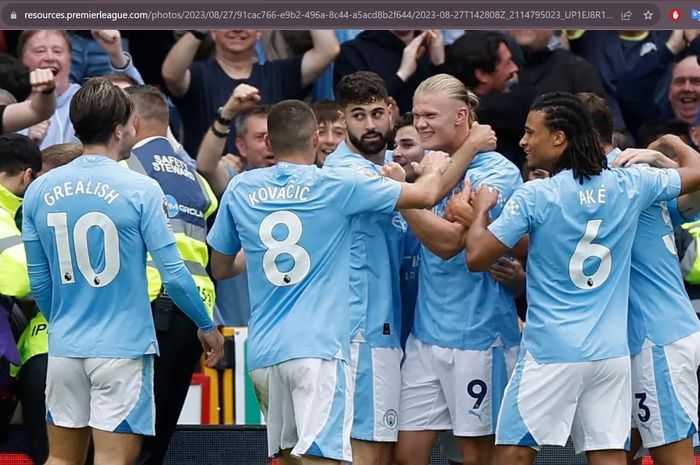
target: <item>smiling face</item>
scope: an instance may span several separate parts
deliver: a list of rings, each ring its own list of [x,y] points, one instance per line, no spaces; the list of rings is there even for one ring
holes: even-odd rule
[[[451,151],[456,140],[465,130],[468,137],[468,127],[466,119],[469,111],[465,104],[440,92],[416,93],[413,100],[414,125],[420,137],[420,145],[427,150],[440,150]]]
[[[669,100],[674,113],[676,117],[690,124],[694,124],[700,105],[700,65],[698,65],[697,58],[693,55],[685,58],[676,64],[673,70],[672,79],[669,89]]]
[[[545,113],[541,111],[530,111],[527,117],[525,128],[525,133],[520,141],[520,145],[525,152],[527,165],[531,169],[540,169],[550,171],[553,164],[558,160],[566,146],[565,137],[561,131],[550,131],[545,124]]]
[[[327,156],[334,151],[337,147],[346,137],[346,130],[344,120],[341,118],[335,121],[322,121],[318,123],[319,137],[319,144],[316,150],[316,160],[318,164],[322,166]]]
[[[52,30],[40,30],[32,35],[27,41],[24,46],[21,61],[32,71],[39,68],[46,68],[51,70],[55,76],[56,84],[59,94],[67,89],[69,82],[69,78],[71,67],[71,57],[70,46],[66,39],[65,35],[58,31]]]
[[[253,50],[260,35],[259,30],[215,30],[212,34],[215,43],[218,50],[233,54],[238,54],[244,52]]]
[[[251,115],[246,118],[245,123],[245,133],[236,137],[236,145],[241,155],[246,161],[246,169],[252,169],[272,166],[276,163],[273,153],[265,143],[265,137],[267,134],[267,115]]]
[[[348,141],[354,150],[363,155],[369,156],[377,154],[386,148],[387,140],[386,138],[390,128],[390,116],[387,103],[384,99],[370,103],[360,104],[352,103],[348,104],[345,109],[345,115]]]
[[[417,176],[412,167],[411,162],[420,163],[424,155],[424,151],[421,145],[420,136],[414,126],[403,126],[396,131],[395,139],[397,145],[393,152],[393,161],[399,163],[406,171],[406,177],[407,181],[412,182]]]

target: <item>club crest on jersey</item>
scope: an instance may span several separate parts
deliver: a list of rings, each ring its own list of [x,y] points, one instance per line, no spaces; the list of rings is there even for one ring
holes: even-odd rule
[[[398,414],[395,409],[391,409],[386,411],[383,418],[383,422],[386,427],[390,429],[396,429],[397,425],[398,418]]]

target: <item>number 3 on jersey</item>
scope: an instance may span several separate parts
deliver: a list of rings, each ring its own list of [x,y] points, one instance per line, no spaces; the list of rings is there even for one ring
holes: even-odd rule
[[[96,288],[103,287],[111,283],[120,271],[119,236],[116,225],[109,217],[100,212],[89,212],[80,217],[75,223],[72,234],[72,239],[79,271],[89,285]],[[55,230],[56,250],[58,258],[62,284],[75,284],[75,276],[70,245],[67,214],[63,212],[47,213],[47,225]],[[100,272],[95,271],[92,265],[88,248],[88,231],[95,226],[103,232],[104,269]]]
[[[612,262],[610,249],[600,244],[592,243],[597,236],[602,221],[602,219],[588,220],[583,236],[579,241],[569,262],[569,275],[571,280],[578,288],[586,290],[594,289],[602,285],[610,275]],[[597,270],[592,275],[587,275],[584,270],[584,265],[586,261],[593,258],[597,258],[599,262]]]
[[[261,223],[259,229],[260,240],[267,249],[263,257],[263,270],[267,279],[274,285],[280,287],[293,285],[298,283],[304,279],[310,270],[311,260],[307,251],[298,244],[303,232],[303,225],[299,217],[291,211],[277,211],[266,216]],[[277,262],[278,257],[284,255],[291,256],[294,265],[287,271],[281,271]],[[279,225],[284,225],[287,230],[287,236],[282,241],[273,237],[272,230]]]

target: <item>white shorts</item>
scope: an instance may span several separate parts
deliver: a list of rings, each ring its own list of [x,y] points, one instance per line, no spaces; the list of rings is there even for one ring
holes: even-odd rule
[[[352,422],[352,380],[348,363],[338,359],[326,360],[315,358],[303,358],[286,361],[269,367],[253,370],[250,374],[267,426],[268,450],[270,457],[275,456],[282,450],[291,449],[291,454],[296,457],[311,455],[334,460],[351,461],[350,433]]]
[[[697,431],[698,383],[696,372],[700,361],[700,331],[665,346],[646,345],[639,354],[632,357],[632,388],[633,397],[632,417],[633,427],[638,428],[645,448],[652,448],[679,441],[691,437]]]
[[[48,359],[46,389],[47,422],[61,427],[72,428],[81,428],[89,426],[103,431],[144,435],[155,435],[155,409],[153,389],[153,355],[146,355],[138,359],[86,358],[69,358],[49,355]]]
[[[372,348],[366,343],[353,342],[351,346],[351,366],[354,383],[354,419],[350,438],[367,441],[384,442],[396,442],[398,437],[398,418],[401,383],[401,360],[404,352],[399,348]]]
[[[454,435],[460,437],[475,437],[494,434],[497,415],[507,381],[517,358],[518,347],[508,348],[496,347],[483,351],[476,351],[445,348],[421,342],[410,334],[406,344],[406,353],[401,372],[402,378],[399,420],[399,429],[404,431],[453,430]]]
[[[506,389],[505,396],[499,415],[496,436],[496,444],[530,446],[555,445],[564,446],[571,435],[576,452],[610,449],[625,449],[630,429],[630,408],[631,372],[629,356],[589,362],[539,364],[529,352],[521,356]]]

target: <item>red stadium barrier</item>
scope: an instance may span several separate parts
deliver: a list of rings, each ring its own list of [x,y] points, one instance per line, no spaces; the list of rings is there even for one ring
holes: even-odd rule
[[[653,458],[652,460],[651,456],[645,456],[642,462],[642,465],[653,465],[654,463]],[[700,455],[695,455],[695,465],[700,465]]]
[[[27,454],[19,453],[0,453],[0,465],[33,465],[33,461]]]

